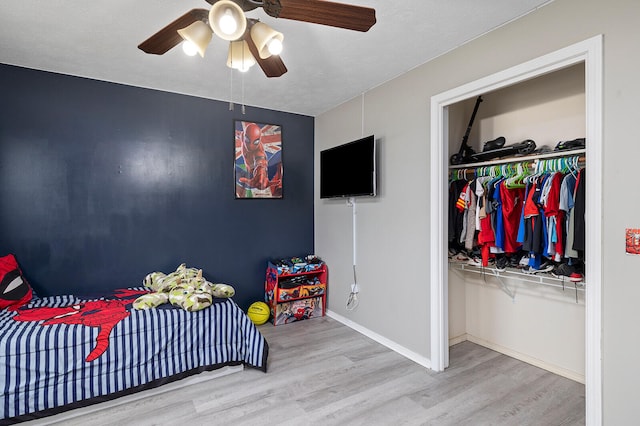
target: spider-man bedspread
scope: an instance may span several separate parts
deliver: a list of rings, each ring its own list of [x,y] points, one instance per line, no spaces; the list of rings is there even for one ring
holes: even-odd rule
[[[102,298],[82,299],[70,295],[35,299],[16,311],[0,310],[0,389],[3,394],[0,404],[0,424],[9,424],[46,416],[150,388],[197,373],[230,365],[244,365],[266,370],[268,345],[253,323],[231,299],[215,299],[211,307],[192,313],[166,304],[159,308],[139,311],[131,308],[131,303],[145,290],[139,289],[124,289]]]

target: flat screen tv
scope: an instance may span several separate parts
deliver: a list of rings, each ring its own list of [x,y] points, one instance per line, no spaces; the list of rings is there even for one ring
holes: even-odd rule
[[[324,150],[320,152],[320,198],[332,198],[366,196],[376,196],[376,146],[375,139],[372,135],[348,143]]]

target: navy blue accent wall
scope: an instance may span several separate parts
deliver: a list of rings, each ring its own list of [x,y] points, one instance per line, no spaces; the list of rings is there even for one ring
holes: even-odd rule
[[[172,272],[181,263],[201,268],[209,281],[230,283],[236,290],[236,302],[243,308],[263,297],[265,266],[269,258],[310,254],[313,250],[313,117],[249,107],[243,116],[239,105],[229,112],[228,103],[10,66],[0,64],[0,256],[14,252],[25,275],[38,294],[83,293],[140,285],[145,274],[154,271]],[[283,199],[235,200],[233,168],[233,119],[282,125],[284,172]]]

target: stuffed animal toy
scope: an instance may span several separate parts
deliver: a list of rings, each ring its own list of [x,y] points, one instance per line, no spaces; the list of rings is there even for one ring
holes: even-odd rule
[[[167,275],[161,272],[154,272],[147,275],[143,281],[144,286],[151,288],[154,292],[143,295],[134,301],[133,307],[138,310],[154,308],[163,304],[168,303],[182,308],[188,311],[197,311],[209,307],[213,301],[213,297],[222,298],[231,298],[235,293],[234,288],[227,284],[214,284],[203,278],[201,269],[187,268],[185,264],[181,264],[175,271]]]

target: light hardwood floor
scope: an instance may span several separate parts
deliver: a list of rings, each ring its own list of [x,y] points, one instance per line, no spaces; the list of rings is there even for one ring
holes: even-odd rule
[[[251,369],[179,390],[164,393],[65,421],[65,425],[378,425],[584,425],[585,409],[584,386],[575,382],[469,342],[464,342],[452,347],[450,353],[450,368],[440,374],[430,371],[334,320],[326,317],[275,327],[269,324],[259,327],[271,347],[267,374]]]

